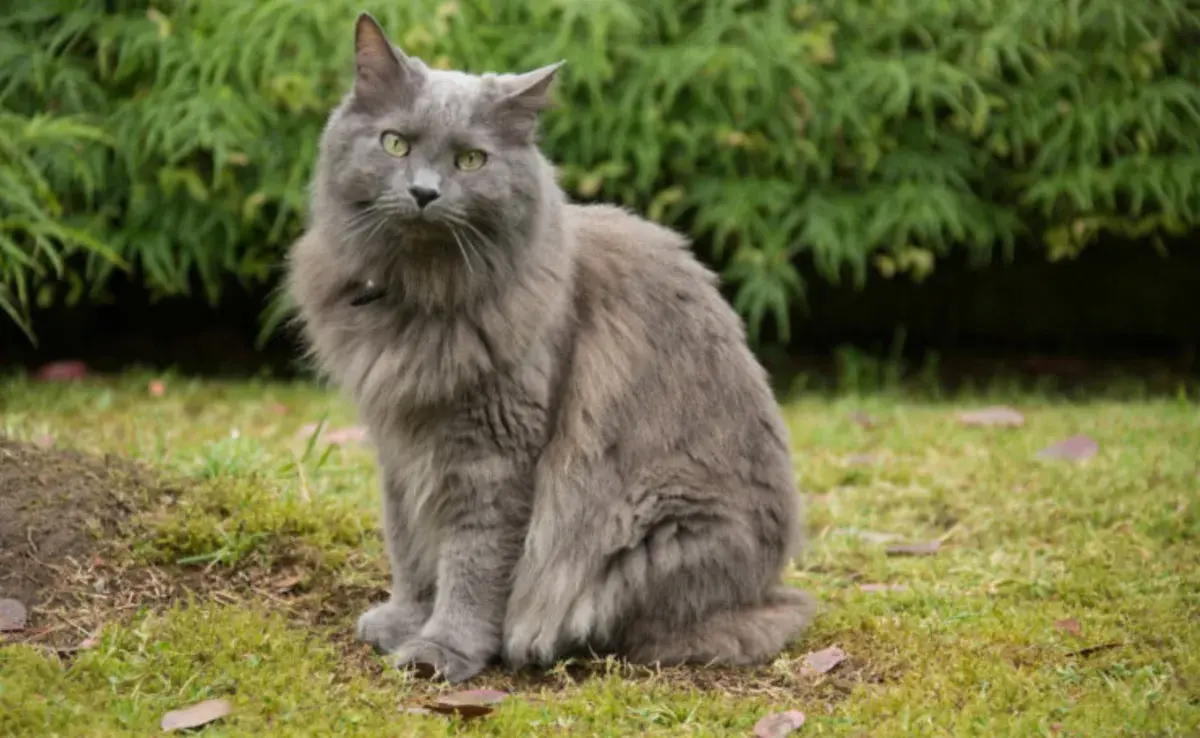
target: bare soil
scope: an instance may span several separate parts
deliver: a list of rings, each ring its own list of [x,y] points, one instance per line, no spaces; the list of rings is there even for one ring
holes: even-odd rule
[[[20,600],[31,610],[56,600],[55,586],[65,570],[85,566],[99,553],[103,540],[116,535],[123,521],[128,520],[149,485],[146,473],[129,462],[111,456],[95,457],[0,438],[0,597]]]
[[[24,604],[28,617],[23,630],[0,634],[0,643],[22,642],[47,647],[62,654],[71,652],[103,625],[147,609],[158,610],[180,601],[212,602],[229,605],[252,599],[268,600],[286,609],[297,621],[309,625],[336,625],[352,634],[351,615],[381,594],[361,587],[347,587],[326,572],[316,587],[280,587],[280,581],[300,579],[284,561],[270,567],[250,565],[232,568],[149,563],[132,554],[132,547],[148,533],[141,524],[144,514],[169,508],[182,491],[142,465],[114,456],[96,456],[0,438],[0,599],[14,599]]]

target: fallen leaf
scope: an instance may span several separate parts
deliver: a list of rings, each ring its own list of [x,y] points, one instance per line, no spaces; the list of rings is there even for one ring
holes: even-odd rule
[[[1076,435],[1054,444],[1044,449],[1037,454],[1038,459],[1055,459],[1071,461],[1080,461],[1088,459],[1096,455],[1099,448],[1097,442],[1084,435]]]
[[[805,714],[797,710],[788,710],[788,711],[765,716],[756,723],[753,729],[753,733],[756,738],[780,738],[789,734],[803,726],[806,720]]]
[[[88,650],[94,648],[99,645],[100,639],[95,635],[90,635],[81,642],[73,646],[64,646],[56,649],[57,654],[62,657],[69,656],[78,652]]]
[[[162,380],[151,380],[148,386],[149,394],[154,397],[162,397],[165,393],[165,384]]]
[[[841,535],[855,537],[873,543],[887,543],[901,538],[896,534],[853,528],[841,527],[833,531]]]
[[[804,666],[803,671],[811,675],[821,675],[828,672],[845,660],[846,654],[842,649],[836,646],[833,646],[804,655]]]
[[[1124,644],[1120,642],[1107,642],[1066,653],[1067,656],[1076,656],[1085,657],[1090,656],[1096,653],[1116,648]]]
[[[1019,427],[1025,424],[1025,418],[1021,413],[1013,408],[1005,406],[993,406],[977,410],[960,412],[957,416],[959,422],[966,426],[985,427]]]
[[[274,582],[273,586],[276,592],[283,594],[288,592],[295,588],[303,579],[303,574],[296,574],[282,577]]]
[[[847,457],[847,463],[851,465],[874,465],[879,462],[879,457],[877,454],[869,453],[856,453]]]
[[[67,360],[48,363],[40,367],[36,375],[38,380],[50,382],[82,379],[88,375],[88,368],[84,362],[75,360]]]
[[[14,599],[0,599],[0,632],[12,632],[24,630],[27,619],[27,610],[23,603]]]
[[[325,442],[335,445],[340,445],[348,443],[358,443],[363,442],[366,438],[366,428],[359,426],[353,426],[344,428],[336,428],[329,431],[325,434]]]
[[[910,556],[933,555],[938,553],[941,546],[941,542],[937,540],[929,541],[889,545],[886,549],[886,554],[894,556]]]
[[[366,438],[366,428],[359,426],[351,426],[342,428],[325,428],[322,433],[322,439],[326,442],[333,445],[339,445],[354,442],[363,442]],[[311,437],[317,430],[319,426],[315,423],[309,423],[304,425],[297,431],[297,435],[306,438]]]
[[[281,403],[275,402],[268,405],[268,410],[272,413],[278,415],[286,415],[290,413],[290,407]]]
[[[1073,636],[1077,637],[1081,635],[1081,625],[1076,618],[1068,618],[1066,619],[1058,620],[1054,622],[1054,627]]]
[[[160,726],[162,730],[167,731],[186,729],[198,727],[211,723],[230,714],[232,708],[230,703],[223,699],[216,699],[203,701],[182,709],[168,712],[161,719]]]
[[[860,585],[860,590],[865,593],[869,593],[887,591],[906,591],[908,587],[902,584],[870,583]]]
[[[852,411],[848,416],[851,421],[860,427],[865,429],[869,429],[875,427],[875,421],[869,414],[863,411]]]
[[[508,697],[507,693],[496,690],[481,689],[463,691],[441,696],[429,707],[432,711],[444,714],[454,714],[467,718],[471,718],[483,716],[492,712],[495,705],[500,703]]]

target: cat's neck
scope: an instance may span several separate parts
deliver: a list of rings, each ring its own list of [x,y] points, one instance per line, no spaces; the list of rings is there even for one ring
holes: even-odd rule
[[[383,255],[373,266],[369,261],[360,268],[359,280],[376,282],[396,307],[423,313],[475,315],[485,311],[499,309],[516,294],[533,290],[545,293],[546,299],[554,299],[551,294],[568,289],[574,255],[574,241],[565,220],[565,208],[559,197],[542,209],[528,227],[510,232],[458,231],[387,246],[375,252]],[[407,235],[399,231],[393,238],[404,239]]]

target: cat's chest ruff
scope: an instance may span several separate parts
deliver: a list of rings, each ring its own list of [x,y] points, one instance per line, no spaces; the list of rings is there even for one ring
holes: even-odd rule
[[[363,311],[370,311],[344,339],[341,349],[333,348],[333,361],[342,365],[343,383],[351,388],[360,407],[377,408],[386,412],[402,408],[444,403],[466,389],[481,382],[496,371],[496,362],[487,338],[469,316],[416,314],[387,310],[385,301],[380,300],[363,307]]]

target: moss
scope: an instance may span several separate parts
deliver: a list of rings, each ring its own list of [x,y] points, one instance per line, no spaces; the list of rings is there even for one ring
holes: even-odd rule
[[[330,394],[301,385],[207,383],[169,378],[165,397],[149,397],[143,376],[66,387],[2,384],[6,430],[20,438],[53,433],[59,444],[135,456],[185,480],[171,505],[146,511],[123,544],[136,564],[221,581],[227,592],[196,584],[172,601],[111,615],[98,646],[65,659],[24,644],[0,646],[0,735],[119,735],[153,733],[163,711],[216,695],[232,699],[234,714],[206,729],[206,735],[747,735],[758,716],[775,709],[796,708],[809,714],[803,735],[1185,736],[1200,730],[1200,502],[1200,411],[1188,401],[1070,403],[1031,395],[1007,398],[1028,416],[1021,429],[965,429],[953,420],[954,406],[881,398],[794,401],[785,408],[809,505],[810,546],[790,576],[820,597],[824,611],[802,640],[773,664],[752,670],[678,669],[655,671],[604,663],[561,666],[547,674],[487,674],[480,684],[511,690],[516,696],[489,717],[467,723],[399,711],[443,689],[389,670],[350,637],[354,613],[387,583],[379,547],[372,458],[365,447],[311,445],[300,427],[327,414],[334,426],[350,422],[350,410]],[[1036,450],[1074,433],[1088,433],[1101,445],[1098,456],[1082,464],[1038,461]],[[897,533],[907,540],[943,539],[936,557],[886,557],[881,544],[847,530]],[[834,643],[846,650],[848,660],[820,679],[800,674],[802,654]],[[268,586],[270,578],[295,571],[305,576],[297,594],[282,595]],[[860,408],[877,422],[866,430],[847,417]],[[864,582],[903,585],[901,590],[863,592]]]

